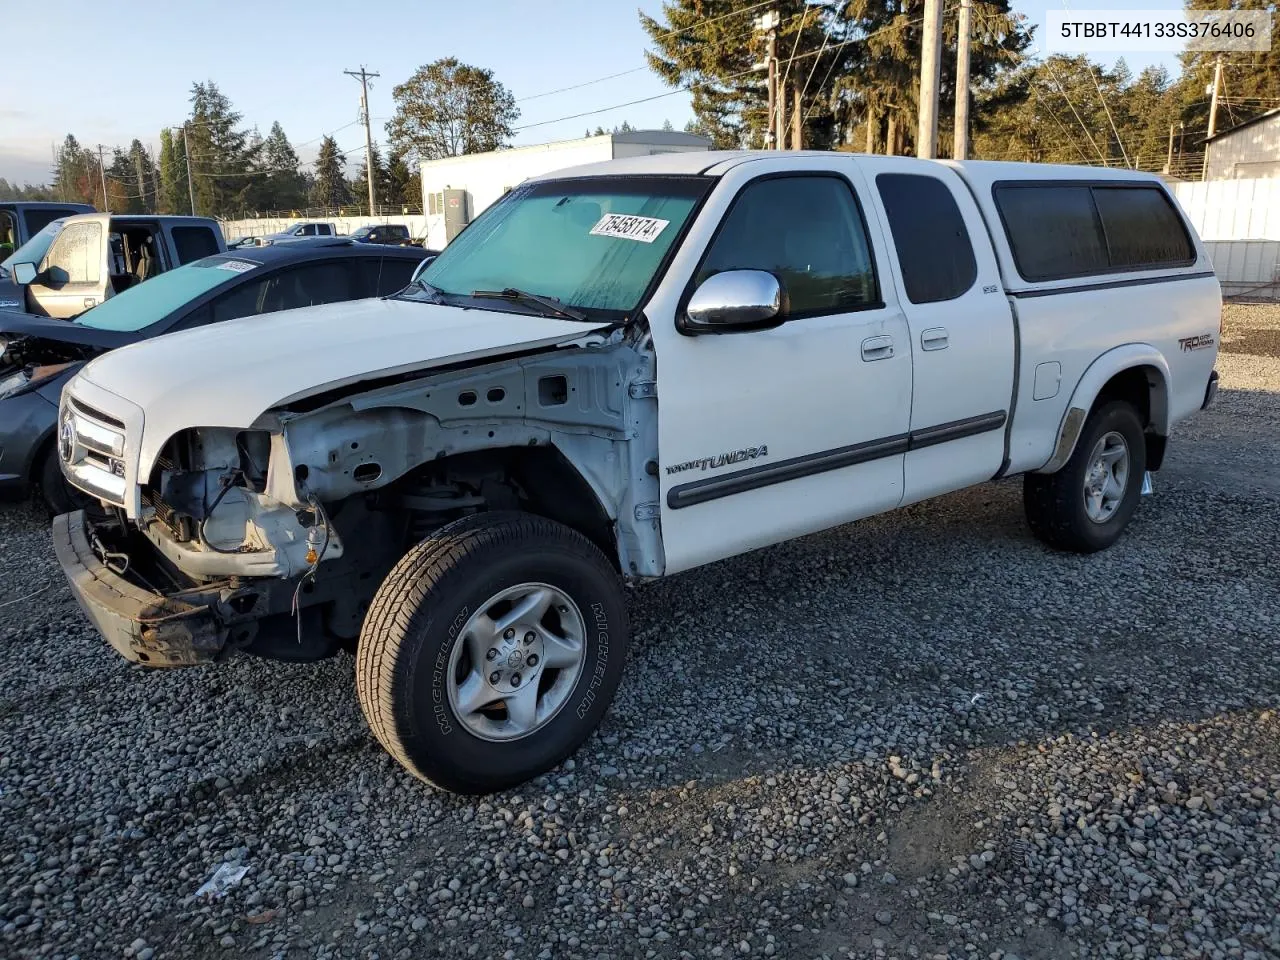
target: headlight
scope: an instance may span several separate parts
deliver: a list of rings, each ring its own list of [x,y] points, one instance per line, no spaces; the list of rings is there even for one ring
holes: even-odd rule
[[[0,399],[27,393],[55,378],[74,364],[66,363],[29,367],[16,372],[0,380]]]

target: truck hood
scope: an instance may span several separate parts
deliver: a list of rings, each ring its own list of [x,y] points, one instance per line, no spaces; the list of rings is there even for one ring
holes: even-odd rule
[[[389,299],[374,299],[309,307],[243,318],[161,336],[122,347],[91,360],[67,388],[74,393],[78,381],[85,380],[141,409],[145,429],[140,458],[144,471],[165,441],[181,429],[197,426],[247,428],[265,411],[285,403],[361,381],[519,350],[539,348],[578,339],[607,325],[530,315]]]

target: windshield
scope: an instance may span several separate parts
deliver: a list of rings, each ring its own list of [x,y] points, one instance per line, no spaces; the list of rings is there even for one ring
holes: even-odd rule
[[[366,226],[358,229],[350,235],[354,238],[358,238],[367,236],[372,232],[374,228]]]
[[[74,322],[96,329],[129,332],[135,332],[163,319],[171,313],[216,287],[233,282],[240,275],[260,268],[261,264],[239,257],[219,255],[200,260],[161,274],[111,297],[77,317]]]
[[[10,270],[13,264],[27,262],[37,265],[42,261],[57,234],[61,231],[64,220],[58,219],[49,223],[16,250],[0,264],[0,273],[7,274]]]
[[[477,217],[425,270],[420,280],[445,296],[470,296],[477,291],[523,290],[559,300],[564,305],[619,318],[634,311],[696,205],[714,182],[702,177],[595,177],[538,182],[518,189]],[[412,299],[433,293],[412,287],[404,296]]]

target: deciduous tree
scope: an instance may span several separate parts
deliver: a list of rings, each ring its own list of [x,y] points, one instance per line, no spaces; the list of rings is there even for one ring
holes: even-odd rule
[[[493,150],[505,146],[513,135],[512,124],[520,116],[514,98],[489,70],[461,63],[450,56],[421,67],[406,81],[394,87],[395,114],[386,127],[392,147],[414,160],[432,159]]]

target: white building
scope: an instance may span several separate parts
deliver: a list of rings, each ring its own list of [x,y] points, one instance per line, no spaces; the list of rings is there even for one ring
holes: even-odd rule
[[[1222,131],[1206,141],[1205,180],[1280,178],[1280,109],[1273,109],[1230,129]]]
[[[423,162],[420,168],[427,227],[427,247],[439,249],[464,225],[526,178],[577,165],[612,159],[663,153],[710,150],[712,143],[704,137],[680,132],[656,130],[640,130],[453,157]]]

